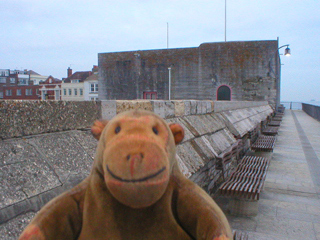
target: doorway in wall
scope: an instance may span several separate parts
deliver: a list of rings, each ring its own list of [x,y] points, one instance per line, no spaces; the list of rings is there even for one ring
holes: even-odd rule
[[[157,92],[143,92],[143,99],[148,99],[152,100],[157,99]]]
[[[217,100],[221,100],[230,101],[231,99],[231,90],[229,86],[226,85],[222,85],[218,87],[217,92]]]

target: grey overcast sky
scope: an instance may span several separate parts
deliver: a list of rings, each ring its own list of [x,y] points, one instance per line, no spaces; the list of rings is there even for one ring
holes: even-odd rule
[[[224,41],[224,20],[225,0],[78,0],[0,0],[0,6],[0,68],[15,69],[31,69],[43,75],[51,75],[60,79],[65,77],[69,66],[75,71],[84,71],[91,70],[92,66],[97,64],[97,54],[101,52],[108,52],[167,48],[167,21],[169,25],[169,48],[196,47],[205,42],[219,42]],[[281,56],[282,68],[281,101],[308,101],[314,99],[320,102],[320,0],[227,0],[227,41],[276,40],[279,36],[279,46],[289,43],[292,53],[291,57]],[[282,48],[279,53],[284,53]]]

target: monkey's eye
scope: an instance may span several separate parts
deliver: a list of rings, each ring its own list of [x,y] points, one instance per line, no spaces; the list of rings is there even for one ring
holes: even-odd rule
[[[121,128],[122,127],[118,126],[115,128],[115,133],[118,134],[120,132]]]
[[[155,127],[152,128],[152,129],[155,134],[158,135],[159,133],[157,128]]]

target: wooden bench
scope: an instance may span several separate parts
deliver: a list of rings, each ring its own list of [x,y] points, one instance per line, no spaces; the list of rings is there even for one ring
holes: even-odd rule
[[[285,107],[283,105],[281,106],[282,105],[278,106],[278,112],[276,113],[284,113],[285,109]]]
[[[230,196],[255,200],[259,200],[259,195],[264,183],[269,162],[269,159],[261,157],[253,156],[245,156],[227,181],[220,186],[219,190],[221,195]]]
[[[247,233],[246,232],[238,231],[233,231],[233,240],[248,240],[249,238]]]
[[[278,133],[279,127],[271,126],[267,126],[262,132],[263,134],[268,135],[276,135]]]
[[[269,121],[271,122],[267,125],[270,126],[280,126],[281,122],[281,121],[271,120],[273,121]]]
[[[272,118],[272,120],[278,121],[282,121],[283,115],[284,114],[280,114],[279,113],[275,114]]]
[[[277,137],[273,136],[260,135],[256,142],[251,145],[251,150],[256,151],[273,151],[275,144],[276,138]]]
[[[251,216],[255,216],[258,212],[258,205],[257,201],[259,200],[260,193],[263,187],[266,176],[269,163],[269,159],[267,158],[256,156],[245,156],[235,170],[227,180],[227,181],[222,184],[219,189],[219,193],[224,196],[232,197],[231,201],[229,204],[229,211],[233,214]]]
[[[282,117],[274,117],[273,116],[272,121],[282,121]]]

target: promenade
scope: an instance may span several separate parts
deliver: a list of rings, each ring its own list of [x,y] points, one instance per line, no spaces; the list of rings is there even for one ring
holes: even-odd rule
[[[249,235],[249,239],[289,239],[320,240],[320,126],[320,122],[312,118],[300,110],[286,110],[281,125],[273,153],[263,153],[264,156],[272,157],[266,180],[264,189],[260,195],[258,216],[254,217],[227,216],[233,229],[239,231],[246,231]],[[56,142],[58,138],[60,143],[67,147],[73,140],[79,148],[66,147],[82,153],[77,164],[83,164],[82,169],[90,170],[89,166],[93,158],[96,141],[90,142],[89,132],[74,131],[71,137],[67,138],[71,132],[62,138],[61,132],[53,135],[57,138],[53,140],[50,134],[50,142]],[[64,191],[70,181],[73,185],[81,174],[85,175],[89,172],[80,173],[72,168],[64,187],[54,186],[53,190],[48,191],[27,200],[19,200],[19,204],[5,211],[9,214],[21,207],[26,208],[40,203],[54,194]],[[22,230],[34,215],[34,212],[29,212],[20,215],[13,219],[0,225],[0,239],[16,239]],[[42,184],[40,179],[36,189],[27,188],[23,192],[40,191],[49,184]],[[10,199],[10,189],[17,188],[18,184],[4,192],[3,198]],[[42,142],[49,141],[47,135],[41,135],[35,138]],[[61,153],[52,152],[52,159],[58,159]],[[38,174],[34,176],[34,183],[43,172],[36,169]],[[224,199],[218,198],[216,200],[224,207]],[[22,149],[26,144],[20,139],[19,145]],[[38,157],[30,152],[33,158]],[[32,143],[36,140],[28,141]]]
[[[267,175],[266,182],[259,201],[259,211],[257,217],[241,217],[227,216],[233,229],[242,230],[249,233],[249,239],[269,239],[285,240],[300,239],[311,240],[315,239],[320,240],[320,137],[320,122],[312,118],[300,110],[286,110],[282,122],[277,139],[276,146],[271,156],[271,163]]]

